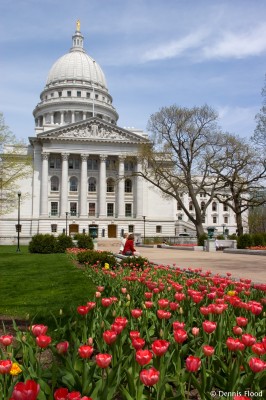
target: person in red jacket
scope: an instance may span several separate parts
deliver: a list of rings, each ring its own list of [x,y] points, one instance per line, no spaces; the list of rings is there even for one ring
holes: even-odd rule
[[[134,247],[134,235],[130,233],[125,243],[123,252],[121,253],[124,255],[129,256],[133,255],[134,256],[140,255],[139,254]]]

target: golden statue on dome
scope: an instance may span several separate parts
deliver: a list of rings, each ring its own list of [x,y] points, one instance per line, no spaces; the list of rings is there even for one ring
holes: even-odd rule
[[[80,20],[77,20],[76,25],[76,31],[80,31]]]

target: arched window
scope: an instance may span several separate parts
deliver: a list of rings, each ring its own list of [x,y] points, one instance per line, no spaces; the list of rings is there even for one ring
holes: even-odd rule
[[[51,176],[51,191],[59,191],[59,178],[57,176],[53,176],[52,178]]]
[[[212,211],[217,211],[217,204],[218,203],[214,202],[212,204]]]
[[[109,178],[107,180],[107,192],[114,192],[115,190],[115,186],[114,179],[110,178]]]
[[[96,192],[96,179],[94,177],[90,177],[88,181],[88,191],[91,192]]]
[[[192,201],[190,202],[189,203],[189,211],[193,211],[193,205]]]
[[[203,211],[205,206],[205,202],[201,202],[201,211]]]
[[[130,179],[126,179],[125,182],[125,192],[128,193],[132,193],[132,180]]]
[[[69,183],[70,181],[70,191],[74,192],[78,191],[78,179],[75,177],[71,177]]]

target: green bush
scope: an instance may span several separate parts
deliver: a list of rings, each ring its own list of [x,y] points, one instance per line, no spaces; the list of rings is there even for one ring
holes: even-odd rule
[[[132,256],[130,257],[131,256],[124,258],[120,261],[120,266],[124,268],[128,267],[131,268],[136,268],[143,269],[147,267],[148,259],[145,258],[140,256],[136,256],[134,257]]]
[[[198,246],[204,246],[204,241],[208,239],[208,235],[205,233],[201,235],[198,237]]]
[[[37,234],[33,236],[28,248],[30,253],[34,253],[47,254],[56,252],[56,239],[53,235],[47,234]]]
[[[237,239],[237,248],[240,249],[244,249],[253,246],[253,244],[252,235],[248,234],[242,234],[244,235],[240,235]]]
[[[234,233],[230,235],[228,235],[228,239],[233,240],[237,240],[237,235],[238,234]]]
[[[94,246],[93,240],[90,235],[84,234],[76,234],[74,238],[77,242],[78,248],[93,250]]]
[[[264,246],[266,245],[265,234],[261,233],[257,233],[252,235],[253,241],[253,245],[256,246]]]
[[[65,252],[67,248],[71,248],[74,247],[73,241],[71,237],[64,234],[60,234],[56,239],[56,245],[55,252],[59,253],[63,253]]]
[[[217,235],[217,238],[215,239],[220,240],[224,240],[225,238],[223,234]]]
[[[105,263],[109,263],[110,268],[116,267],[117,263],[116,259],[112,253],[106,251],[100,252],[92,250],[88,250],[77,254],[77,259],[79,263],[84,264],[91,266],[92,266],[97,264],[104,268]]]

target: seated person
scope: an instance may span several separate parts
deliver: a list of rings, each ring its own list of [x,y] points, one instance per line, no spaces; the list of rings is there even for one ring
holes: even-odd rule
[[[124,255],[129,256],[133,255],[134,256],[138,256],[139,254],[134,247],[134,236],[133,234],[129,234],[125,244],[124,249],[122,253]]]
[[[121,239],[119,251],[119,254],[123,254],[124,247],[127,239],[128,237],[128,233],[124,233],[123,237]]]

